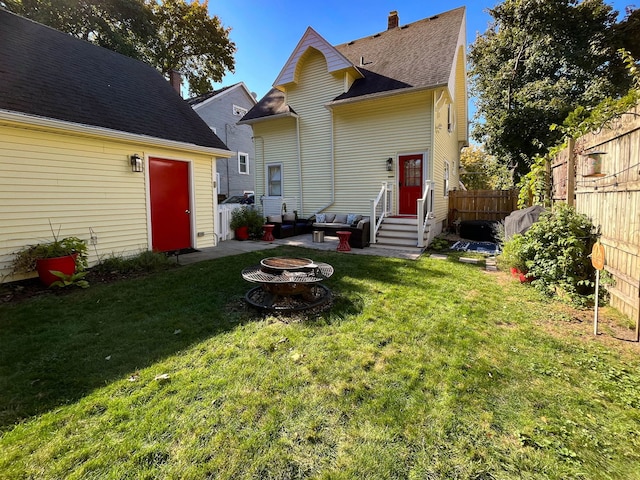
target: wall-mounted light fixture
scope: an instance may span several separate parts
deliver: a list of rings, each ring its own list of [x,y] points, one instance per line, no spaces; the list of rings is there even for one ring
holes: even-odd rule
[[[130,156],[130,162],[132,170],[132,172],[142,172],[143,170],[143,164],[142,157],[138,154],[137,153]]]
[[[390,172],[393,170],[393,160],[390,156],[386,161],[386,170]]]
[[[586,168],[584,176],[589,177],[603,176],[602,171],[602,156],[607,154],[607,152],[601,151],[593,151],[591,152],[587,152],[583,155],[586,157]]]

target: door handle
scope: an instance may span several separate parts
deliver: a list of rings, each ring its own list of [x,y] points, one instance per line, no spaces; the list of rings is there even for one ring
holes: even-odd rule
[[[190,214],[191,213],[190,210],[186,209],[188,210],[185,210],[186,215],[187,214]]]

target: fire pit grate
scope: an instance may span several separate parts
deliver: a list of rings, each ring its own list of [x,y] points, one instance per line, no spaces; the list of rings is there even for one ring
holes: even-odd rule
[[[242,272],[243,279],[261,285],[250,290],[245,297],[246,301],[254,307],[282,312],[303,310],[320,306],[328,301],[331,296],[330,290],[319,283],[333,274],[334,270],[331,265],[320,262],[315,263],[305,258],[271,257],[262,260],[260,264],[245,268]]]

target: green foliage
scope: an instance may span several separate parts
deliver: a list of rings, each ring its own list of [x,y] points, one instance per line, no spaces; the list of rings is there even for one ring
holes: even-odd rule
[[[500,269],[504,271],[515,268],[522,272],[527,272],[527,260],[530,260],[531,255],[527,248],[524,235],[519,234],[515,234],[506,242],[502,246],[501,254],[496,259]]]
[[[596,239],[595,229],[589,218],[576,212],[574,208],[562,203],[557,203],[553,210],[544,213],[521,238],[514,236],[518,251],[524,260],[529,276],[534,278],[532,285],[548,296],[557,295],[566,297],[575,304],[584,305],[593,300],[595,280],[595,271],[588,256]],[[504,249],[511,248],[508,241]]]
[[[242,206],[232,211],[230,225],[230,229],[235,230],[244,226],[248,226],[250,236],[254,238],[260,238],[263,234],[262,227],[263,229],[264,219],[260,210],[255,206]]]
[[[429,249],[437,251],[444,251],[449,249],[450,245],[449,241],[441,237],[435,237],[429,245]]]
[[[99,263],[92,268],[93,271],[110,274],[115,273],[125,274],[141,272],[155,272],[165,270],[175,266],[175,262],[169,259],[163,252],[144,251],[132,257],[125,257],[113,255],[101,259]]]
[[[76,253],[76,271],[82,271],[88,267],[88,251],[86,241],[76,237],[68,237],[60,239],[54,233],[54,240],[50,242],[36,244],[27,247],[17,252],[12,263],[12,273],[28,273],[36,270],[36,264],[38,259],[53,258],[69,255]]]
[[[146,47],[146,55],[150,63],[158,68],[165,74],[172,70],[182,71],[186,76],[191,94],[198,95],[209,92],[213,87],[211,82],[220,82],[227,71],[233,73],[235,64],[233,56],[236,50],[235,44],[229,40],[230,28],[224,28],[218,16],[209,17],[207,2],[178,0],[144,0],[153,13],[156,30],[153,39]]]
[[[567,137],[578,138],[590,132],[598,130],[609,126],[611,122],[635,106],[640,100],[640,72],[635,60],[627,51],[621,50],[619,53],[625,64],[630,76],[632,77],[634,86],[623,96],[614,98],[608,97],[592,108],[588,108],[582,105],[577,106],[564,120],[561,126],[554,124],[549,127],[553,130],[557,130]],[[564,147],[563,143],[556,148],[560,149]]]
[[[76,272],[73,274],[67,275],[62,272],[52,270],[49,272],[60,279],[50,284],[53,287],[58,287],[62,288],[72,286],[77,286],[81,288],[88,288],[90,285],[88,281],[84,279],[88,272],[86,271]]]
[[[518,185],[519,192],[518,207],[520,209],[535,205],[550,206],[551,199],[549,194],[550,182],[547,166],[548,161],[545,156],[537,155],[534,160],[528,172],[522,176]]]
[[[578,2],[571,0],[526,1],[518,0],[506,0],[488,11],[494,20],[487,32],[478,36],[470,48],[469,58],[470,62],[471,91],[478,100],[477,117],[484,120],[476,123],[473,133],[475,139],[483,143],[488,152],[515,169],[518,175],[525,174],[532,159],[562,139],[561,132],[548,128],[553,124],[559,124],[577,106],[593,107],[607,97],[616,98],[628,91],[630,80],[616,51],[615,12],[602,0]]]
[[[637,431],[640,400],[640,364],[636,349],[605,334],[594,339],[588,323],[573,320],[579,313],[543,298],[535,291],[465,264],[423,258],[412,260],[280,247],[268,255],[302,256],[333,265],[336,273],[324,282],[335,295],[333,307],[320,315],[258,315],[243,307],[243,296],[249,288],[240,271],[264,257],[263,251],[205,261],[159,274],[66,293],[63,302],[58,295],[41,296],[13,304],[0,303],[0,477],[11,479],[121,478],[318,479],[600,479],[636,479],[640,454]]]
[[[460,179],[467,189],[472,190],[506,190],[513,187],[513,182],[511,173],[505,164],[500,162],[493,156],[487,154],[482,147],[472,146],[466,148],[461,152],[460,161],[463,170],[460,174]]]
[[[9,10],[48,26],[125,55],[141,60],[145,60],[142,46],[149,41],[154,31],[152,13],[142,0],[3,0],[0,4]]]

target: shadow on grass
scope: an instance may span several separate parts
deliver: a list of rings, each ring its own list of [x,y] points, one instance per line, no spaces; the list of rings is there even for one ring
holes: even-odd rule
[[[319,325],[341,321],[361,312],[367,295],[374,294],[385,285],[401,282],[424,266],[412,261],[360,255],[351,255],[287,247],[282,247],[268,252],[259,252],[207,261],[169,271],[107,285],[100,285],[61,296],[54,295],[31,299],[17,304],[0,306],[0,429],[6,429],[16,423],[77,400],[95,389],[133,374],[212,336],[223,334],[245,323],[260,319],[261,315],[245,306],[244,296],[251,286],[241,278],[241,270],[267,256],[302,256],[332,264],[336,273],[324,283],[334,292],[335,297],[331,311],[324,314]],[[425,270],[425,276],[436,274]]]

